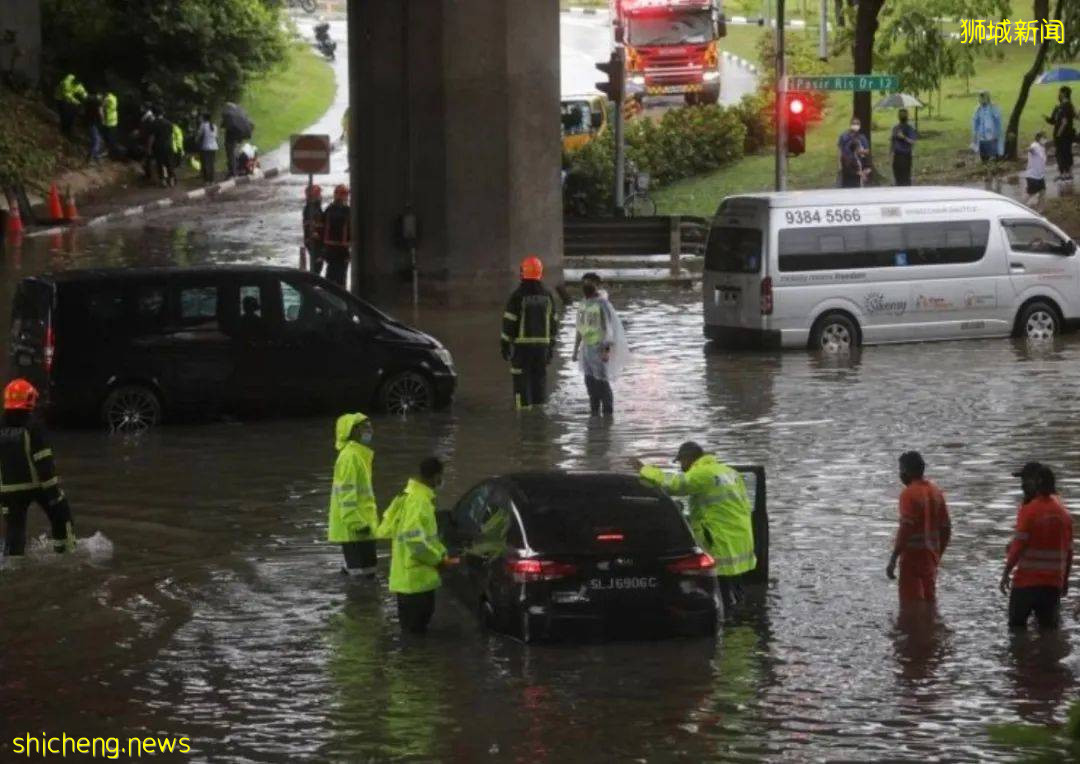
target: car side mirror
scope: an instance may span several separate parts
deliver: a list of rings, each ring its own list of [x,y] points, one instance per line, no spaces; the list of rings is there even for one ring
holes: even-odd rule
[[[1077,250],[1077,244],[1076,240],[1069,239],[1065,242],[1062,247],[1062,254],[1068,256],[1074,254]]]

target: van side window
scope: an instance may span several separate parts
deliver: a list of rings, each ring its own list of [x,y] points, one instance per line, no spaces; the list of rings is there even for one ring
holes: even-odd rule
[[[1072,252],[1067,242],[1052,230],[1038,223],[1032,222],[1005,223],[1004,227],[1012,250],[1018,252],[1053,254],[1068,254]]]
[[[179,289],[180,324],[186,328],[213,329],[218,329],[218,288],[214,286],[193,286]]]
[[[985,254],[989,237],[989,220],[973,220],[869,226],[802,227],[782,229],[779,234],[779,268],[780,272],[832,270],[955,264],[979,262]]]

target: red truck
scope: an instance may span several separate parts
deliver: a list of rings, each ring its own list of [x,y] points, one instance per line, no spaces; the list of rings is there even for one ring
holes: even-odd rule
[[[639,97],[684,94],[687,104],[717,103],[720,95],[719,40],[726,35],[726,25],[720,0],[611,0],[611,13],[617,41],[623,42],[626,50],[626,71],[628,91]]]

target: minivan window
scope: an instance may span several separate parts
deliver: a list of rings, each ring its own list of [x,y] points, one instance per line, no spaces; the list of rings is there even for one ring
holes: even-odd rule
[[[216,321],[218,306],[218,290],[216,286],[183,287],[180,291],[180,317],[183,324],[190,326]]]
[[[779,268],[780,272],[831,270],[954,264],[979,262],[985,254],[989,237],[989,220],[969,220],[870,226],[803,227],[782,229],[779,234]]]
[[[610,542],[598,541],[597,536],[603,532],[619,531],[625,539],[618,549],[654,553],[679,552],[693,545],[693,540],[677,508],[669,498],[650,495],[588,494],[570,490],[553,490],[542,495],[531,495],[528,507],[523,509],[525,532],[531,547],[541,552],[576,553],[590,553],[609,550]]]
[[[1018,252],[1056,254],[1070,254],[1072,249],[1067,247],[1067,242],[1055,232],[1043,225],[1033,222],[1006,223],[1004,227],[1012,250]]]
[[[762,232],[758,229],[726,226],[712,228],[708,240],[705,268],[712,271],[757,274],[761,272],[762,250]]]

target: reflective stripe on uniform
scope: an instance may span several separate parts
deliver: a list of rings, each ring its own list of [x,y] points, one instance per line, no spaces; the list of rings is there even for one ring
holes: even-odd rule
[[[549,345],[551,342],[550,338],[546,337],[518,337],[514,342],[518,345],[532,344],[539,345]]]
[[[718,558],[714,560],[717,567],[733,566],[745,563],[755,561],[755,555],[752,551],[741,555],[725,558]]]
[[[504,318],[511,321],[517,321],[519,317],[518,315],[508,312],[504,312]]]
[[[39,461],[45,458],[53,456],[53,452],[51,448],[46,448],[34,453],[32,457],[34,461]]]
[[[1064,564],[1063,561],[1046,561],[1021,559],[1017,567],[1019,570],[1025,570],[1059,571],[1063,569]]]
[[[1019,532],[1019,531],[1014,534],[1014,539],[1020,541],[1025,541],[1029,539],[1031,533],[1025,532]]]
[[[42,483],[42,488],[50,488],[55,486],[59,484],[59,477],[55,476]]]
[[[501,341],[502,340],[508,342],[512,342],[511,337],[504,332],[500,334]]]
[[[8,484],[0,485],[0,493],[10,493],[28,490],[35,490],[42,487],[40,483],[34,482],[32,483]]]

